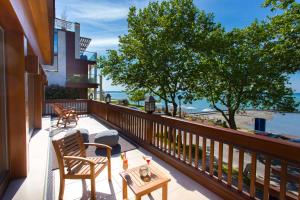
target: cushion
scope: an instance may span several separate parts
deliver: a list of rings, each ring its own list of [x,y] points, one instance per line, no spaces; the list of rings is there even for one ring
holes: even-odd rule
[[[100,132],[96,134],[94,142],[97,143],[103,144],[111,146],[114,146],[118,144],[119,136],[118,131],[114,130],[107,130]]]
[[[74,129],[68,130],[65,136],[66,136],[76,133],[78,131],[80,132],[83,138],[84,143],[89,143],[89,131],[86,129],[80,128],[78,129]]]

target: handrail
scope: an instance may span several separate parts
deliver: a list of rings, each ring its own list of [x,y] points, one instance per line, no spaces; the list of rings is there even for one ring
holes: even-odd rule
[[[52,107],[51,104],[56,103],[62,104],[63,106],[67,108],[70,107],[74,109],[77,113],[78,114],[87,114],[88,112],[88,101],[90,100],[84,99],[46,99],[43,108],[43,115],[55,115],[55,112],[54,112]]]
[[[142,146],[200,183],[225,198],[231,197],[236,199],[255,198],[268,199],[270,195],[280,198],[297,199],[295,192],[297,192],[286,186],[292,181],[287,179],[288,173],[295,172],[300,172],[300,145],[291,142],[243,132],[234,130],[201,124],[194,122],[162,115],[152,114],[148,114],[144,112],[119,105],[114,105],[96,101],[89,101],[88,106],[89,113],[94,115],[106,121],[110,124],[141,144]],[[280,168],[280,177],[277,181],[280,187],[271,185],[270,179],[274,181],[274,176],[271,171],[273,164]],[[256,194],[259,189],[260,193]]]

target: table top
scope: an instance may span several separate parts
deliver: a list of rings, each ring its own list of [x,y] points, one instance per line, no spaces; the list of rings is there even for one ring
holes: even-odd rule
[[[150,165],[151,173],[151,180],[148,182],[143,181],[140,176],[139,171],[140,167],[144,166],[146,165],[142,165],[137,167],[129,169],[120,173],[120,176],[125,180],[127,184],[135,194],[145,193],[147,191],[153,190],[158,188],[162,186],[164,184],[170,181],[170,178],[168,177],[162,172],[152,165]]]

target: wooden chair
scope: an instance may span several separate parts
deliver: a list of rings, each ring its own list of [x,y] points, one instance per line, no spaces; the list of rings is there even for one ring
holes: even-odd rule
[[[70,112],[75,115],[76,119],[79,120],[78,114],[75,109],[71,108],[67,108],[63,106],[63,104],[58,103],[54,103],[54,105],[55,105],[61,109],[62,111],[66,112]]]
[[[67,126],[65,125],[72,123],[70,122],[75,122],[77,126],[78,116],[78,115],[71,110],[64,110],[60,108],[60,107],[55,104],[52,104],[52,107],[57,116],[58,116],[57,126],[58,128],[59,124],[63,124],[65,128]]]
[[[76,133],[57,140],[52,141],[57,158],[59,166],[60,174],[60,182],[59,199],[63,199],[64,190],[65,186],[65,179],[91,179],[91,199],[96,199],[95,184],[95,178],[102,172],[107,165],[108,167],[108,180],[111,181],[111,147],[103,144],[89,143],[84,143],[80,132],[78,130]],[[105,157],[100,156],[98,157],[86,157],[85,145],[94,146],[98,148],[106,148],[107,156]]]

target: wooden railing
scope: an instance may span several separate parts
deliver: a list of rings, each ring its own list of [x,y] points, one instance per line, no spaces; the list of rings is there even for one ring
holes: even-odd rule
[[[75,109],[78,114],[87,114],[88,112],[88,101],[90,100],[84,99],[54,99],[52,100],[46,100],[44,106],[43,111],[43,115],[53,115],[55,114],[52,108],[51,104],[56,103],[62,104],[63,106],[67,108],[71,108]]]
[[[212,191],[226,199],[247,199],[252,198],[267,199],[271,196],[281,199],[300,199],[299,193],[300,173],[299,169],[300,163],[300,145],[284,141],[232,130],[200,124],[176,118],[147,113],[116,105],[106,104],[102,102],[90,101],[88,104],[88,112],[105,121],[137,142],[143,147]]]

